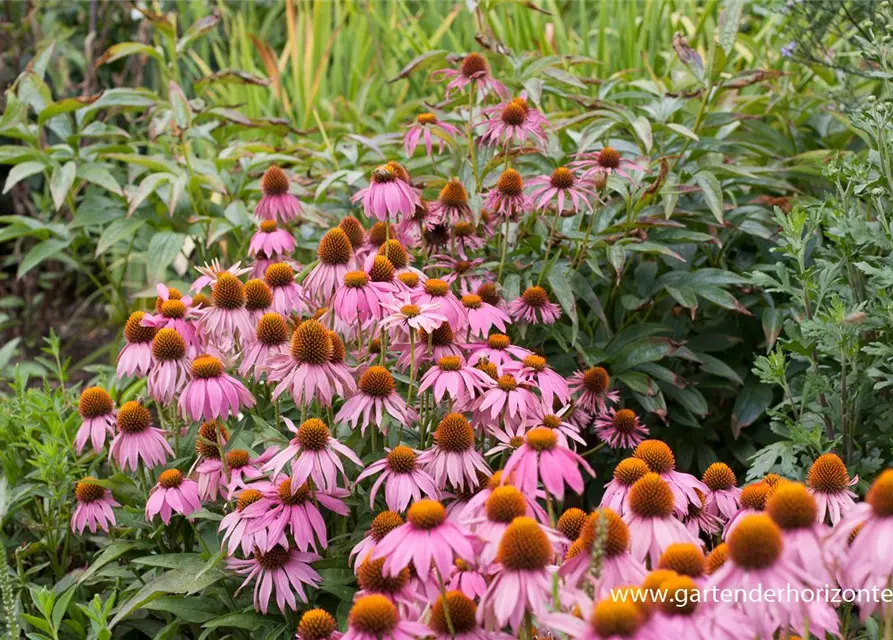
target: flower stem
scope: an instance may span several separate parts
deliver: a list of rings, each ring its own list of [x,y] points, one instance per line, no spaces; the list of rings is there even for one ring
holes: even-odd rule
[[[475,90],[473,85],[469,92],[469,108],[468,121],[466,125],[466,129],[468,152],[468,159],[471,164],[475,180],[476,191],[480,191],[480,178],[477,165],[474,148],[474,143],[472,130],[473,120],[474,100]]]
[[[500,282],[504,266],[507,251],[509,227],[509,217],[507,214],[505,221],[502,250],[497,275],[497,282]]]
[[[446,592],[443,580],[439,570],[435,566],[435,572],[437,576],[439,588],[443,605],[444,615],[451,638],[456,636],[454,625],[450,614],[448,602],[446,596]]]
[[[542,279],[546,272],[551,251],[553,239],[559,216],[559,212],[556,208],[546,245],[546,249],[545,256],[543,260],[543,266],[539,274],[536,284],[538,285],[541,283]]]

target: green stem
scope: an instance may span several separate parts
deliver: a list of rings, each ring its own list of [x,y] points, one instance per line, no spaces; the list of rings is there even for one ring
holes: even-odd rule
[[[449,632],[451,637],[455,637],[455,628],[450,614],[449,607],[446,595],[446,591],[442,577],[438,569],[435,568],[435,572],[437,576],[439,590],[441,595],[441,599],[443,603],[444,616],[446,621]]]
[[[497,276],[497,282],[500,282],[503,271],[507,251],[509,227],[509,216],[507,215],[505,220],[502,249],[500,259]]]
[[[475,180],[476,192],[480,192],[480,178],[475,155],[473,135],[472,129],[473,121],[474,102],[475,88],[473,83],[469,91],[469,109],[468,120],[466,125],[466,129],[468,152],[468,158],[472,166],[473,173]]]
[[[547,242],[545,256],[543,260],[543,266],[537,279],[536,284],[539,285],[548,268],[548,263],[551,251],[553,238],[554,238],[554,233],[557,226],[557,222],[560,216],[557,207],[554,215]]]

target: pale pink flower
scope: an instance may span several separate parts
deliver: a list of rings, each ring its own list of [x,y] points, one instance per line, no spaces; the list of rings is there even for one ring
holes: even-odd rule
[[[168,525],[174,512],[187,517],[202,508],[198,493],[198,486],[195,481],[183,477],[182,473],[176,469],[169,469],[162,472],[157,483],[150,491],[145,510],[145,517],[147,522],[151,522],[155,516],[160,514],[162,522]]]
[[[286,607],[297,611],[296,595],[305,604],[308,600],[304,585],[317,588],[323,579],[309,564],[320,559],[317,554],[300,552],[277,544],[265,553],[256,548],[252,557],[246,560],[242,560],[230,557],[226,562],[237,574],[247,575],[239,590],[253,580],[255,581],[254,594],[254,607],[266,615],[269,605],[269,601],[275,587],[276,602],[280,610],[284,613]]]
[[[434,479],[420,467],[418,459],[420,452],[403,445],[399,445],[391,449],[386,449],[386,456],[369,465],[356,479],[357,484],[367,477],[382,472],[373,484],[369,492],[370,507],[374,507],[375,498],[381,485],[385,484],[385,501],[390,511],[403,512],[411,501],[422,500],[422,493],[434,500],[439,499],[440,493]]]
[[[619,398],[618,392],[610,390],[610,376],[603,367],[595,366],[583,371],[577,371],[569,378],[569,388],[572,393],[580,393],[577,404],[587,411],[599,415],[607,412],[607,402],[616,403]]]
[[[372,173],[369,186],[359,191],[351,198],[352,202],[362,201],[365,215],[383,221],[391,218],[398,220],[405,216],[412,215],[416,207],[421,202],[418,194],[409,183],[409,175],[403,166],[395,162],[390,162],[377,168]]]
[[[262,493],[257,487],[249,487],[239,493],[235,509],[222,518],[218,531],[223,533],[222,544],[226,545],[226,551],[228,555],[233,556],[239,548],[246,557],[250,556],[255,548],[262,549],[270,548],[276,544],[287,546],[287,538],[283,532],[280,539],[271,543],[267,541],[267,530],[263,528],[256,530],[249,530],[249,526],[264,513],[245,514],[246,508],[264,498]],[[258,483],[258,486],[265,487],[268,483]]]
[[[702,481],[708,488],[706,495],[706,510],[714,515],[721,516],[723,520],[730,520],[740,508],[741,490],[737,485],[737,478],[729,466],[721,462],[717,462],[710,465],[702,475]]]
[[[218,273],[212,289],[212,307],[200,309],[201,316],[199,326],[209,342],[224,352],[230,351],[235,343],[237,334],[242,341],[253,337],[254,325],[246,308],[246,298],[245,285],[234,276],[226,272]]]
[[[507,327],[511,322],[510,318],[499,308],[483,301],[480,295],[474,294],[466,294],[461,297],[461,302],[466,311],[467,323],[470,330],[469,336],[483,338],[487,336],[492,328],[496,328],[501,332],[505,332]]]
[[[254,398],[241,382],[224,372],[223,363],[218,359],[204,354],[194,359],[191,366],[191,379],[181,395],[178,404],[179,414],[195,421],[210,420],[218,417],[225,419],[230,416],[237,417],[242,407],[251,408],[256,404]]]
[[[453,330],[461,332],[467,324],[466,310],[462,304],[450,290],[449,284],[442,280],[433,278],[427,280],[420,291],[416,291],[413,296],[413,302],[420,306],[436,303],[439,307],[439,312],[446,317]]]
[[[502,486],[502,470],[496,470],[480,490],[466,501],[458,515],[458,519],[464,522],[485,516],[486,505],[490,497],[496,489]],[[546,524],[549,520],[548,515],[536,500],[545,498],[545,493],[538,490],[534,495],[523,494],[529,510],[541,522]]]
[[[651,439],[641,441],[634,450],[633,456],[642,459],[652,471],[658,474],[668,485],[673,493],[676,513],[679,518],[686,517],[690,505],[698,508],[702,508],[702,497],[707,495],[708,489],[705,484],[690,474],[675,471],[675,457],[669,446],[662,441]]]
[[[651,566],[656,567],[662,553],[670,544],[682,542],[703,545],[696,536],[692,535],[682,522],[674,517],[675,499],[668,483],[655,473],[650,472],[633,484],[628,493],[628,509],[623,516],[624,522],[628,525],[631,535],[631,555],[640,562],[649,557]]]
[[[272,312],[264,314],[258,321],[253,339],[245,341],[240,357],[239,374],[246,379],[253,371],[254,380],[259,380],[267,370],[271,361],[274,356],[288,355],[290,348],[287,323],[284,317],[278,313]]]
[[[439,359],[436,365],[430,368],[421,379],[418,390],[420,394],[431,388],[435,401],[439,404],[446,394],[451,401],[462,405],[472,401],[484,391],[495,386],[494,380],[481,370],[469,366],[458,356],[446,356]]]
[[[117,416],[117,434],[111,442],[109,457],[122,469],[136,471],[140,460],[148,469],[164,463],[168,455],[173,457],[174,453],[165,439],[163,431],[152,426],[152,419],[149,410],[137,401],[128,401],[119,408]]]
[[[171,289],[159,282],[156,286],[158,297],[156,304],[157,314],[147,314],[142,318],[141,325],[148,327],[153,327],[158,330],[168,328],[175,330],[185,341],[188,347],[193,353],[201,347],[201,341],[197,333],[195,321],[198,315],[198,310],[192,307],[192,298],[188,296],[171,297]]]
[[[227,490],[227,499],[231,499],[236,490],[247,488],[251,482],[257,481],[263,477],[262,467],[276,454],[276,447],[270,447],[260,455],[252,457],[250,453],[243,449],[232,449],[226,452],[226,468],[220,459],[209,459],[199,465],[199,469],[209,473],[217,466],[222,481],[224,482]],[[224,472],[229,475],[226,479]]]
[[[560,214],[564,209],[565,199],[569,200],[575,213],[584,209],[593,209],[590,199],[597,200],[597,196],[591,189],[591,181],[576,177],[575,173],[566,167],[559,167],[553,171],[551,175],[542,175],[528,181],[528,187],[535,187],[529,196],[537,209],[545,210],[553,198],[557,198],[557,210]]]
[[[157,331],[152,327],[143,326],[142,321],[146,314],[142,311],[135,311],[129,317],[124,328],[124,333],[126,344],[117,357],[117,377],[134,376],[140,377],[146,375],[151,367],[152,351],[152,341]]]
[[[703,532],[708,538],[716,535],[720,533],[723,527],[723,521],[716,515],[711,513],[706,510],[706,498],[700,490],[694,489],[700,499],[701,505],[688,504],[688,513],[682,518],[682,522],[693,536],[697,537]]]
[[[423,329],[419,330],[416,342],[416,364],[427,362],[438,362],[442,357],[453,356],[461,357],[464,345],[457,342],[455,333],[449,322],[443,322],[433,331],[429,333]],[[392,345],[394,351],[401,353],[397,360],[397,366],[402,370],[408,368],[411,362],[411,355],[410,342],[397,342]]]
[[[396,605],[387,596],[377,593],[357,597],[348,616],[348,630],[341,636],[341,640],[413,640],[427,637],[430,633],[428,627],[421,623],[402,619]]]
[[[445,79],[449,79],[445,92],[445,96],[447,100],[453,90],[461,90],[470,84],[478,91],[479,95],[483,96],[492,91],[502,98],[507,99],[509,95],[508,91],[503,84],[494,79],[491,74],[489,64],[481,54],[471,52],[464,57],[458,69],[443,69],[432,72],[430,76],[431,80],[437,82]]]
[[[845,464],[835,453],[826,453],[815,460],[807,475],[807,486],[816,499],[818,508],[817,513],[817,521],[824,522],[827,518],[832,526],[836,525],[848,511],[854,507],[857,495],[848,488],[858,483],[858,475],[850,479]]]
[[[371,366],[364,371],[359,380],[356,393],[347,399],[335,417],[336,422],[349,424],[353,429],[360,428],[363,435],[368,426],[373,425],[386,435],[388,430],[386,416],[400,424],[409,424],[418,419],[415,411],[407,405],[403,398],[396,391],[396,384],[391,373],[383,367]]]
[[[571,408],[568,404],[556,410],[543,403],[536,406],[534,412],[530,414],[520,426],[522,435],[532,428],[545,427],[554,430],[563,446],[571,446],[568,441],[572,440],[578,444],[586,446],[586,441],[581,435],[578,427],[564,418],[569,414]]]
[[[98,453],[102,450],[107,435],[113,435],[116,421],[112,398],[104,389],[95,386],[84,389],[79,399],[78,412],[83,421],[78,430],[74,442],[74,449],[80,455],[89,439],[94,451]]]
[[[75,494],[77,505],[71,518],[70,525],[73,532],[82,534],[85,528],[89,528],[90,532],[95,534],[98,528],[106,532],[109,531],[110,526],[117,526],[113,508],[121,505],[115,501],[111,491],[98,484],[95,478],[87,476],[77,483],[75,489]]]
[[[627,497],[630,489],[634,483],[650,472],[648,465],[638,458],[629,457],[620,461],[616,466],[613,472],[612,480],[606,484],[604,493],[599,506],[607,508],[623,516],[628,509]]]
[[[503,374],[496,380],[496,386],[487,390],[478,398],[474,402],[471,408],[489,420],[494,421],[501,417],[507,426],[519,424],[535,411],[538,401],[536,397],[527,387],[522,385],[510,374]]]
[[[251,271],[252,267],[242,267],[240,262],[236,262],[224,270],[219,262],[216,258],[201,266],[194,267],[201,275],[195,280],[190,288],[190,291],[199,291],[208,285],[212,286],[216,283],[219,276],[224,273],[237,279],[243,275]]]
[[[388,283],[372,281],[369,274],[364,271],[352,271],[345,274],[343,282],[335,292],[334,303],[334,311],[336,316],[348,325],[364,325],[371,320],[380,320],[383,313],[383,305],[391,300],[393,293],[393,287]]]
[[[291,233],[284,229],[278,228],[276,222],[272,220],[263,220],[249,242],[249,255],[256,257],[263,256],[267,258],[283,255],[289,255],[293,253],[295,246],[295,240]]]
[[[147,382],[147,389],[151,397],[161,404],[168,404],[185,387],[188,378],[189,362],[187,358],[188,349],[187,344],[183,337],[173,328],[161,328],[156,334],[152,343],[152,367],[149,372]]]
[[[380,326],[398,333],[396,335],[408,336],[410,332],[416,332],[422,330],[430,334],[436,330],[443,323],[447,321],[446,316],[439,312],[439,304],[434,303],[421,305],[413,303],[408,293],[404,293],[381,303],[383,310],[388,313],[380,322]]]
[[[417,462],[433,477],[438,488],[443,489],[447,483],[460,490],[477,486],[479,473],[486,477],[492,472],[481,455],[474,449],[474,432],[468,420],[460,413],[449,413],[441,421],[435,431],[433,446],[421,454]]]
[[[526,384],[538,390],[542,399],[542,404],[547,407],[553,407],[557,402],[559,406],[566,405],[570,399],[570,392],[567,383],[563,377],[548,366],[545,358],[535,354],[530,354],[520,362],[511,362],[506,364],[504,368],[505,372],[513,374],[520,384]]]
[[[303,285],[308,297],[327,302],[344,280],[345,275],[352,270],[355,264],[352,244],[347,235],[342,229],[337,227],[327,231],[318,244],[317,251],[318,263],[305,278]]]
[[[447,589],[461,592],[470,599],[477,600],[485,594],[487,585],[485,574],[479,564],[474,562],[457,559],[454,563],[448,583],[446,585]]]
[[[532,208],[532,204],[529,198],[524,194],[524,181],[520,174],[514,169],[508,168],[500,175],[495,186],[488,192],[483,206],[494,213],[498,214],[504,219],[512,219]]]
[[[616,410],[612,408],[596,419],[595,424],[596,433],[601,440],[608,444],[610,448],[615,449],[619,448],[628,449],[636,447],[649,432],[648,428],[639,422],[638,416],[631,409],[624,409]]]
[[[469,345],[469,362],[477,362],[483,358],[498,366],[503,366],[514,361],[521,361],[533,353],[529,349],[511,344],[510,338],[505,334],[490,334],[484,342],[479,342]]]
[[[284,222],[288,222],[294,219],[303,211],[299,200],[289,192],[290,179],[286,173],[277,166],[271,165],[265,172],[261,180],[262,197],[255,208],[255,215],[263,221],[275,221],[279,219]]]
[[[640,172],[645,171],[646,167],[632,161],[623,158],[617,150],[610,146],[606,146],[597,152],[580,153],[575,156],[577,159],[571,163],[570,167],[583,170],[583,177],[588,178],[594,176],[598,173],[603,173],[607,175],[614,173],[634,184],[636,183],[630,172]]]
[[[556,304],[550,301],[547,292],[541,286],[530,286],[522,294],[508,305],[508,314],[517,321],[532,324],[553,324],[561,315],[561,308]]]
[[[454,225],[461,221],[470,221],[474,219],[469,203],[468,193],[464,186],[457,178],[453,178],[442,187],[437,199],[428,203],[428,215],[425,220],[425,226],[429,231],[438,225]]]
[[[392,511],[383,511],[375,516],[369,529],[359,543],[353,547],[349,555],[349,563],[356,566],[353,568],[358,569],[360,564],[369,554],[374,547],[379,542],[391,531],[404,524],[403,518],[398,514]]]
[[[268,266],[264,275],[265,282],[270,288],[273,295],[272,310],[288,317],[293,313],[301,315],[304,309],[303,292],[301,288],[295,281],[295,273],[291,266],[283,262],[277,262]]]
[[[503,470],[503,483],[514,475],[511,482],[527,495],[532,495],[537,489],[538,480],[542,481],[547,492],[559,500],[563,500],[565,483],[578,495],[583,492],[583,477],[580,471],[580,467],[594,477],[595,473],[586,461],[579,455],[560,443],[555,431],[546,427],[539,427],[528,431],[524,438],[524,442],[509,458]]]
[[[462,133],[457,127],[441,120],[433,113],[420,113],[408,128],[403,139],[405,153],[408,158],[412,157],[421,138],[424,142],[427,156],[432,157],[433,136],[438,137],[438,152],[442,154],[445,141],[445,138],[458,136]]]
[[[530,105],[525,97],[516,98],[495,106],[483,109],[482,113],[486,116],[485,120],[474,125],[487,127],[485,131],[480,137],[480,144],[492,146],[502,149],[508,146],[514,138],[521,146],[530,140],[537,147],[544,148],[547,143],[547,137],[543,127],[548,124],[544,116],[536,109]]]

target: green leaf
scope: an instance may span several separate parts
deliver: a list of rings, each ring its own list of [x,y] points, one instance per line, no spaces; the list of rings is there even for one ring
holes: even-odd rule
[[[739,28],[744,2],[744,0],[727,0],[726,4],[720,15],[718,29],[718,43],[727,57],[733,50]]]
[[[565,275],[565,271],[561,269],[552,268],[548,274],[547,279],[552,288],[554,294],[562,308],[574,324],[578,322],[575,299],[570,283]]]
[[[773,399],[773,392],[771,387],[763,384],[753,376],[748,376],[737,398],[732,411],[731,424],[733,433],[736,438],[742,430],[755,422],[771,404]]]
[[[218,603],[210,598],[184,598],[180,596],[162,596],[145,604],[142,608],[155,611],[161,611],[173,614],[175,618],[193,624],[202,624],[214,618],[218,613]]]
[[[103,232],[98,240],[95,252],[95,256],[97,257],[103,254],[110,248],[122,240],[131,238],[145,223],[144,220],[133,218],[121,218],[113,221]]]
[[[653,136],[651,124],[644,116],[639,116],[633,121],[632,126],[644,146],[646,153],[650,153],[653,146]]]
[[[76,586],[70,586],[56,602],[53,608],[52,615],[52,622],[55,629],[59,628],[71,600],[75,592]]]
[[[117,181],[109,170],[105,165],[97,163],[86,163],[77,167],[77,177],[81,179],[101,187],[119,196],[123,195],[123,191]]]
[[[695,183],[701,188],[706,202],[713,215],[721,225],[724,221],[722,188],[719,181],[714,174],[708,171],[701,171],[693,177]]]
[[[137,89],[123,88],[117,88],[104,91],[100,98],[89,106],[84,113],[93,113],[99,110],[115,107],[144,108],[155,105],[158,101],[158,96],[150,90],[142,88]]]
[[[621,373],[643,363],[659,361],[666,356],[672,354],[675,349],[668,338],[658,337],[651,337],[635,341],[619,350],[610,360],[613,372]]]
[[[192,111],[188,101],[181,87],[172,80],[168,86],[168,93],[174,118],[178,128],[184,130],[190,126],[192,119]]]
[[[38,117],[38,124],[42,125],[47,121],[59,115],[73,112],[90,105],[100,98],[100,94],[92,96],[85,96],[68,98],[55,102],[49,104],[41,111]]]
[[[220,21],[220,14],[215,10],[212,14],[203,17],[194,22],[186,31],[176,44],[176,50],[177,54],[183,53],[194,41],[213,30]]]
[[[61,208],[65,201],[69,191],[73,186],[77,171],[75,161],[70,161],[59,167],[55,167],[51,175],[49,186],[56,212]]]
[[[25,275],[32,269],[45,260],[50,259],[62,260],[70,263],[72,259],[60,253],[70,245],[70,240],[56,239],[47,239],[33,246],[25,255],[19,265],[17,272],[17,278],[21,279]]]
[[[30,161],[18,164],[11,169],[8,175],[3,192],[4,194],[8,192],[19,182],[31,176],[43,171],[46,166],[45,162]]]
[[[78,577],[77,583],[81,584],[85,582],[102,568],[132,550],[145,546],[144,544],[135,542],[116,541],[104,548],[103,551],[93,558],[85,572]]]
[[[745,307],[731,294],[727,291],[717,286],[701,285],[696,288],[697,294],[718,305],[724,308],[748,315],[753,314]]]
[[[124,42],[111,45],[96,61],[94,66],[98,67],[132,55],[146,55],[155,59],[163,65],[164,61],[162,54],[156,48],[149,45],[137,42]]]
[[[170,173],[153,173],[145,177],[141,183],[136,193],[131,199],[128,207],[127,216],[131,216],[144,201],[165,182],[169,182],[177,177]]]
[[[691,386],[684,388],[671,385],[664,385],[662,391],[670,398],[678,403],[686,409],[699,417],[703,417],[707,415],[709,408],[706,400],[700,392],[695,387]]]
[[[744,383],[738,374],[723,361],[706,353],[700,352],[695,353],[703,362],[701,369],[706,372],[723,377],[739,385]]]
[[[664,289],[682,306],[691,310],[693,314],[699,306],[695,292],[691,289],[687,287],[676,287],[668,285],[664,285]]]
[[[693,141],[697,142],[700,140],[698,136],[692,130],[685,126],[680,124],[673,123],[669,123],[665,125],[670,129],[693,140]]]
[[[268,619],[259,614],[251,613],[229,613],[209,621],[202,625],[204,629],[213,629],[223,627],[231,627],[253,631],[268,623]]]

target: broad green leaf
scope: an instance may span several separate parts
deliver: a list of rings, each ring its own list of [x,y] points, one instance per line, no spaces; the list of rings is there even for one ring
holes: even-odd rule
[[[253,613],[229,613],[207,622],[202,625],[204,629],[213,629],[223,627],[231,627],[253,631],[268,623],[268,619],[259,614]]]
[[[71,258],[61,253],[70,244],[70,240],[56,239],[47,239],[33,246],[25,255],[19,264],[17,272],[17,278],[21,278],[25,275],[32,269],[45,260],[50,259],[62,260],[71,263]]]
[[[104,229],[97,243],[95,255],[97,257],[103,254],[110,248],[119,242],[126,239],[131,239],[135,234],[145,223],[145,221],[137,218],[123,218],[114,220],[109,226]]]
[[[563,268],[553,268],[548,272],[547,279],[552,288],[554,294],[562,308],[575,325],[578,321],[575,300],[572,288],[566,276]]]
[[[697,294],[718,305],[724,308],[748,315],[753,314],[745,307],[731,294],[727,291],[717,286],[707,286],[700,286],[696,288]]]
[[[47,165],[43,162],[30,161],[15,165],[9,172],[3,191],[4,194],[8,192],[19,182],[44,170]]]
[[[59,167],[55,167],[51,175],[49,186],[56,212],[60,209],[65,202],[67,196],[74,183],[77,171],[76,165],[74,161],[70,161]]]
[[[176,177],[172,174],[168,173],[153,173],[145,177],[141,183],[136,193],[131,200],[128,207],[127,215],[131,216],[140,205],[155,191],[164,183],[170,181]]]
[[[181,130],[185,130],[190,126],[192,119],[192,111],[184,92],[180,86],[173,81],[168,84],[168,94],[177,127]]]
[[[708,171],[701,171],[693,177],[694,181],[701,189],[704,195],[704,199],[716,220],[722,225],[724,219],[723,206],[723,198],[722,189],[719,181],[714,174]]]
[[[71,586],[58,598],[53,608],[51,620],[52,618],[53,627],[57,629],[60,627],[63,618],[76,589],[76,586]]]
[[[736,438],[742,430],[755,422],[771,404],[773,399],[773,392],[771,387],[763,384],[753,376],[748,376],[738,395],[732,412],[731,425],[733,433]]]
[[[146,55],[156,59],[159,63],[163,64],[164,60],[162,55],[158,49],[147,44],[135,42],[123,42],[112,45],[95,62],[96,67],[113,62],[122,58],[133,55]]]
[[[730,55],[734,47],[739,28],[743,8],[744,4],[744,0],[727,0],[723,9],[720,15],[718,29],[718,43],[722,49],[726,56]]]
[[[666,396],[675,401],[692,413],[699,417],[704,417],[710,411],[706,400],[700,392],[693,386],[682,388],[671,385],[664,385],[662,390]]]
[[[672,123],[668,123],[666,126],[672,130],[691,139],[696,142],[700,140],[698,136],[692,130],[685,126],[680,124]]]
[[[77,583],[81,584],[85,582],[102,568],[132,550],[142,547],[146,543],[115,541],[104,548],[102,552],[95,556],[89,564],[88,568],[78,578]]]
[[[77,176],[81,179],[101,187],[117,195],[123,195],[123,191],[117,181],[109,170],[105,165],[97,163],[80,164],[77,168]]]
[[[673,353],[675,348],[668,338],[656,337],[651,337],[638,340],[628,345],[615,354],[610,360],[612,371],[618,374],[633,368],[638,365],[649,362],[655,362]]]
[[[631,125],[642,142],[646,153],[650,153],[653,146],[653,134],[651,124],[644,116],[638,116]]]
[[[677,287],[668,285],[664,285],[664,289],[682,306],[692,311],[692,314],[699,307],[695,291],[687,287]]]
[[[703,362],[701,369],[706,372],[723,377],[739,385],[744,382],[737,372],[724,362],[723,360],[702,352],[696,354]]]
[[[147,89],[141,88],[137,89],[123,88],[105,90],[101,97],[86,108],[85,112],[90,113],[103,109],[115,107],[143,108],[152,106],[158,102],[158,96],[153,92]]]
[[[38,117],[38,124],[42,125],[47,121],[59,115],[73,112],[90,105],[99,99],[101,94],[96,94],[92,96],[84,96],[68,98],[47,105],[40,113]]]
[[[203,17],[195,21],[186,31],[176,44],[176,50],[177,54],[182,54],[194,41],[213,30],[220,21],[220,15],[216,10],[211,14]]]

